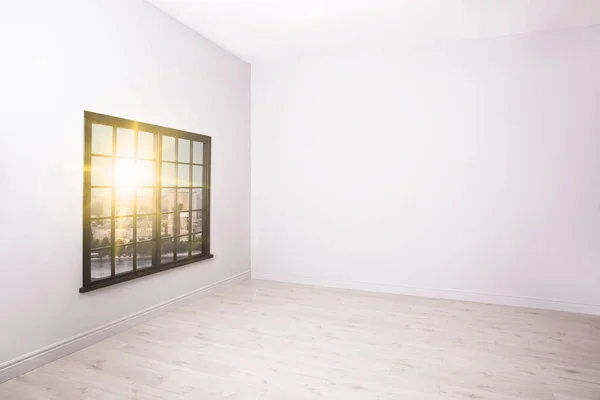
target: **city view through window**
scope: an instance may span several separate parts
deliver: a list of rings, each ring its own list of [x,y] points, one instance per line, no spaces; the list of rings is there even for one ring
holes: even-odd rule
[[[86,127],[86,197],[85,212],[89,226],[84,226],[84,235],[88,235],[86,244],[89,252],[88,264],[89,268],[89,283],[120,275],[176,263],[203,254],[203,221],[206,210],[205,187],[205,143],[198,134],[199,140],[194,140],[193,134],[181,136],[132,128],[125,128],[115,124],[93,123]]]

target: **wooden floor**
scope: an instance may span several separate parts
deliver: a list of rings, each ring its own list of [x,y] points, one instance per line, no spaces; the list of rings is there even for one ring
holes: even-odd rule
[[[321,398],[325,399],[446,400],[454,399],[521,400],[600,400],[600,317],[500,306],[314,287],[261,281],[248,281],[165,315],[1,385],[0,399],[28,400],[67,399],[245,399],[276,400]]]

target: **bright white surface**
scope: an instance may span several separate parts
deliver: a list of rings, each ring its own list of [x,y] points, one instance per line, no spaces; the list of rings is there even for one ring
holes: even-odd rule
[[[251,62],[271,60],[303,54],[329,54],[333,51],[352,51],[376,47],[391,49],[410,43],[504,35],[536,31],[585,26],[600,23],[600,1],[596,0],[148,0],[153,4],[216,43]]]
[[[455,293],[481,294],[480,300],[508,297],[541,299],[542,303],[571,302],[600,306],[600,151],[600,27],[451,43],[398,56],[374,54],[300,59],[293,63],[252,69],[252,277],[367,289],[387,287],[391,291],[426,294],[447,291],[445,296],[463,298]]]
[[[0,242],[2,258],[0,270],[0,363],[196,289],[249,270],[250,154],[250,70],[249,66],[142,1],[61,0],[50,2],[39,0],[2,2],[0,8],[0,42],[3,54],[0,66],[0,209]],[[83,159],[83,110],[88,110],[211,135],[213,139],[212,247],[215,259],[82,295],[78,293],[81,282],[81,234]]]

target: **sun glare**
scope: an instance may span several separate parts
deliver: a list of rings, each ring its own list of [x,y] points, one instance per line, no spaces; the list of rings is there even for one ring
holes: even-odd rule
[[[117,186],[124,187],[132,187],[140,185],[140,173],[139,169],[134,160],[118,159],[116,163],[115,174],[115,182]]]
[[[123,188],[148,187],[154,186],[157,180],[154,160],[137,160],[118,158],[114,170],[114,184],[113,179],[112,160],[104,157],[93,157],[92,162],[92,184],[98,186],[110,186],[114,185]]]

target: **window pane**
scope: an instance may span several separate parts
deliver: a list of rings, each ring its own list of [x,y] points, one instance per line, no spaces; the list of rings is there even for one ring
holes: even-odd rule
[[[91,262],[91,278],[93,281],[112,276],[111,275],[111,249],[105,249],[103,250],[92,250],[90,254]]]
[[[137,184],[138,178],[138,173],[134,159],[116,159],[115,176],[115,181],[117,186],[129,187],[133,187]]]
[[[86,134],[89,164],[84,165],[89,177],[84,216],[88,225],[84,227],[87,245],[89,240],[90,248],[83,265],[91,267],[84,276],[91,272],[92,280],[116,281],[114,274],[124,279],[123,274],[134,274],[134,266],[141,270],[172,264],[175,260],[188,260],[193,255],[204,255],[202,236],[204,209],[204,189],[208,189],[209,169],[204,170],[205,164],[211,162],[208,153],[210,145],[203,137],[184,133],[180,135],[168,130],[146,125],[149,132],[136,130],[137,123],[131,121],[130,129],[118,127],[107,119],[96,119],[89,116]]]
[[[154,134],[146,132],[140,131],[138,133],[138,158],[154,159]]]
[[[190,161],[190,141],[185,139],[179,139],[178,144],[178,161],[181,162],[189,163]]]
[[[186,164],[179,164],[178,167],[178,186],[183,187],[189,187],[190,185],[189,169],[190,166]]]
[[[91,162],[91,186],[112,186],[112,158],[100,157],[92,157]]]
[[[171,263],[174,259],[174,239],[168,239],[166,240],[162,240],[161,243],[161,264]]]
[[[203,162],[203,143],[201,142],[194,141],[193,144],[193,162],[197,164],[202,164]]]
[[[117,218],[115,221],[115,244],[118,245],[131,243],[133,240],[133,217],[129,217],[125,218]]]
[[[175,221],[175,214],[171,213],[172,214],[163,214],[161,217],[161,237],[171,237],[175,236],[174,233],[175,225],[174,227]]]
[[[112,189],[91,189],[91,194],[90,209],[92,218],[101,217],[111,217],[112,197]]]
[[[137,246],[137,268],[140,269],[147,268],[152,266],[152,256],[154,252],[154,243],[150,242],[146,242],[144,243],[139,243]]]
[[[154,216],[143,216],[141,217],[137,217],[137,240],[138,242],[142,241],[151,240],[153,239],[153,226]]]
[[[133,255],[134,245],[127,245],[125,246],[117,246],[115,249],[115,257],[116,255],[115,264],[115,273],[118,274],[129,272],[133,270]]]
[[[178,189],[177,192],[177,209],[178,211],[182,211],[189,210],[189,198],[190,190],[188,189]]]
[[[189,239],[189,235],[184,236],[178,237],[177,242],[177,259],[180,260],[189,257],[189,246],[190,244]]]
[[[137,160],[137,171],[138,175],[136,184],[139,186],[155,186],[155,175],[154,162],[145,160]]]
[[[202,189],[193,189],[192,192],[192,209],[197,210],[202,209],[203,205],[203,196]]]
[[[133,188],[123,187],[118,187],[115,192],[115,215],[118,216],[132,215],[134,207],[134,198],[135,192]]]
[[[192,217],[191,221],[192,225],[192,230],[194,233],[198,232],[202,232],[202,212],[200,211],[195,211],[193,212],[192,213]]]
[[[176,189],[162,189],[161,194],[161,212],[174,212],[176,207]]]
[[[134,158],[134,133],[132,129],[117,128],[117,133],[116,152],[117,156],[123,157]]]
[[[112,155],[112,146],[113,128],[110,126],[96,124],[92,124],[92,141],[91,150],[93,154],[108,155]]]
[[[137,191],[138,198],[137,199],[137,214],[147,214],[154,213],[155,209],[155,204],[154,189],[150,188],[138,188]]]
[[[167,163],[162,163],[162,186],[163,186],[169,187],[176,186],[176,166],[175,164]]]
[[[167,136],[163,136],[162,139],[162,160],[165,161],[175,161],[175,138]]]
[[[187,234],[189,233],[190,213],[188,212],[184,212],[186,213],[177,213],[178,219],[179,217],[178,223],[179,223],[178,227],[179,233],[178,231],[178,235],[182,235]]]
[[[202,234],[195,234],[193,235],[192,236],[192,244],[191,242],[192,255],[202,254]]]
[[[197,187],[202,187],[203,185],[203,167],[201,166],[193,166],[193,182],[192,186]]]
[[[91,220],[91,231],[92,235],[91,248],[107,247],[111,245],[111,219],[102,219],[98,220]]]

